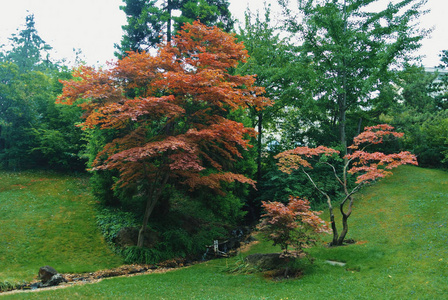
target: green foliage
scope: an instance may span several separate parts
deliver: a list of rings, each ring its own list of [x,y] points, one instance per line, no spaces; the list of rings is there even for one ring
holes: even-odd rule
[[[285,13],[286,20],[285,25],[290,33],[295,35],[300,46],[296,50],[298,63],[302,66],[305,76],[301,77],[304,81],[295,85],[299,95],[293,106],[300,112],[301,119],[297,130],[308,132],[305,139],[300,139],[305,145],[314,144],[314,132],[317,126],[317,137],[327,139],[326,146],[336,141],[345,146],[350,139],[348,128],[356,134],[357,120],[349,124],[351,114],[361,116],[372,108],[372,94],[379,90],[383,82],[389,83],[394,74],[391,70],[410,58],[413,51],[419,47],[421,41],[427,32],[416,28],[415,22],[423,13],[421,8],[425,1],[417,0],[404,0],[388,5],[377,11],[371,13],[369,5],[375,0],[350,0],[342,1],[334,0],[317,1],[313,0],[297,1],[299,10],[294,10],[288,0],[281,0],[280,3]],[[335,127],[338,127],[337,139],[333,140]],[[297,114],[293,108],[292,113]]]
[[[419,115],[414,114],[411,112],[406,112],[398,116],[393,120],[403,126],[407,134],[403,146],[408,149],[412,149],[417,156],[419,161],[423,166],[438,167],[447,167],[448,165],[445,159],[448,152],[448,134],[446,129],[448,125],[448,112],[445,110],[433,114],[427,113]]]
[[[314,210],[315,209],[320,209],[325,203],[327,199],[309,183],[309,180],[303,172],[296,171],[289,175],[282,172],[275,165],[275,168],[270,169],[264,176],[263,180],[260,185],[260,196],[256,199],[259,201],[278,201],[282,202],[288,199],[289,195],[296,195],[300,197],[309,199]],[[330,197],[341,198],[343,194],[343,189],[341,185],[334,180],[334,175],[333,170],[326,165],[322,164],[317,164],[309,173],[315,180],[318,186],[327,193]],[[336,168],[341,170],[342,163],[336,162]],[[350,178],[348,179],[354,182],[354,178]]]
[[[150,221],[150,227],[155,231],[159,233],[161,240],[153,249],[162,253],[164,257],[200,257],[206,250],[206,246],[211,245],[215,239],[222,239],[226,237],[230,228],[236,224],[232,222],[241,221],[241,211],[237,209],[242,205],[229,209],[235,211],[236,215],[227,215],[223,216],[221,210],[225,210],[220,206],[227,201],[221,202],[222,199],[210,198],[193,197],[177,192],[170,195],[169,206],[169,211],[163,212],[162,207],[157,208],[152,221]],[[209,205],[215,203],[212,207]]]
[[[138,226],[135,214],[131,212],[125,212],[118,209],[104,208],[100,208],[96,214],[97,223],[105,239],[109,244],[113,244],[114,240],[121,228],[126,227],[134,227]]]
[[[248,117],[251,121],[251,126],[257,128],[258,134],[256,143],[257,159],[257,173],[256,177],[257,181],[261,181],[262,171],[262,166],[264,162],[263,152],[265,151],[269,144],[276,143],[283,140],[282,134],[278,128],[285,118],[286,112],[297,95],[294,84],[302,78],[303,71],[296,62],[297,58],[294,54],[294,48],[288,39],[281,37],[278,26],[273,24],[270,7],[268,5],[264,10],[264,15],[260,16],[260,11],[253,15],[250,10],[246,11],[244,27],[239,29],[238,38],[243,41],[250,57],[247,62],[238,66],[236,72],[243,75],[252,74],[257,74],[256,80],[256,84],[265,88],[265,96],[275,101],[272,106],[267,107],[263,110],[259,110],[254,107],[249,107],[248,113]]]
[[[440,110],[440,104],[439,97],[443,95],[443,90],[440,89],[437,73],[427,73],[423,67],[409,65],[401,72],[397,73],[398,79],[398,83],[401,88],[402,92],[396,89],[387,97],[402,100],[397,103],[390,105],[379,117],[379,121],[386,121],[393,125],[405,133],[405,138],[401,144],[393,146],[396,148],[403,148],[413,152],[417,155],[419,163],[423,166],[432,167],[448,167],[444,160],[447,149],[446,134],[446,123],[447,115],[446,110]]]
[[[136,52],[147,51],[161,43],[166,39],[171,40],[172,32],[171,23],[174,23],[175,31],[179,31],[184,23],[191,23],[197,20],[208,26],[217,26],[228,32],[233,29],[234,21],[230,13],[228,0],[170,0],[166,1],[154,0],[123,0],[124,5],[119,8],[126,14],[127,24],[122,26],[124,33],[120,45],[115,44],[115,47],[118,51],[114,54],[120,58],[126,56],[126,51],[132,51]],[[180,12],[179,16],[174,16],[173,11]]]
[[[12,50],[0,54],[0,59],[6,60],[15,64],[19,67],[19,71],[22,73],[30,71],[44,71],[48,68],[53,66],[49,59],[48,51],[52,49],[52,47],[45,43],[41,37],[39,36],[35,27],[34,14],[26,15],[26,24],[24,28],[11,36],[9,40],[12,45]]]
[[[162,261],[170,259],[174,256],[172,253],[160,251],[153,248],[149,249],[143,247],[131,246],[124,249],[123,254],[125,263],[131,264],[129,263],[151,264],[155,264]]]
[[[39,36],[35,27],[33,15],[27,17],[26,28],[10,38],[11,44],[11,50],[0,53],[0,156],[2,167],[16,170],[40,167],[69,171],[78,171],[84,169],[84,161],[79,158],[79,153],[83,147],[80,129],[73,125],[79,121],[82,112],[76,107],[62,107],[55,104],[56,95],[62,91],[62,86],[57,79],[66,79],[71,77],[70,71],[63,65],[51,62],[48,56],[43,59],[43,53],[50,48]]]
[[[246,262],[245,256],[240,254],[236,258],[232,260],[230,264],[228,262],[225,267],[224,269],[223,267],[223,271],[228,273],[245,274],[250,274],[257,273],[261,272],[260,268],[256,266],[254,266]]]
[[[176,23],[175,27],[177,31],[185,23],[191,23],[196,20],[200,20],[204,24],[208,26],[216,26],[227,32],[233,31],[234,22],[229,9],[230,4],[228,0],[185,0],[180,8],[182,15],[173,18]]]
[[[206,252],[206,247],[212,244],[214,239],[223,239],[228,237],[229,231],[240,223],[244,213],[241,209],[243,204],[240,199],[230,193],[225,196],[210,196],[208,192],[197,193],[189,196],[187,192],[178,191],[173,188],[162,196],[163,200],[156,206],[153,218],[150,221],[149,226],[158,238],[158,242],[150,249],[146,248],[130,247],[119,249],[114,246],[116,251],[121,254],[127,263],[145,263],[152,264],[177,257],[200,258]],[[130,198],[126,200],[121,199],[122,208],[102,208],[97,213],[97,222],[107,242],[112,245],[120,229],[124,227],[131,227],[140,228],[143,206],[141,201],[137,200],[132,204]],[[132,210],[124,212],[124,208]]]

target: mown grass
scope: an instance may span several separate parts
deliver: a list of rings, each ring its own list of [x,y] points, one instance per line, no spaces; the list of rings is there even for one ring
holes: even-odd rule
[[[394,175],[373,186],[366,189],[360,195],[350,222],[351,227],[349,237],[356,240],[357,244],[337,248],[315,247],[309,253],[316,258],[314,264],[303,262],[304,277],[280,281],[273,281],[264,277],[260,274],[229,274],[223,270],[233,265],[241,258],[222,259],[211,261],[168,273],[109,279],[94,284],[51,291],[11,295],[7,295],[3,299],[89,299],[94,297],[98,299],[445,299],[448,294],[448,209],[447,205],[448,193],[448,174],[442,171],[422,169],[414,167],[402,167],[396,171]],[[248,253],[279,251],[266,242],[262,242],[253,246]],[[342,261],[348,263],[344,268],[327,264],[326,260]]]
[[[14,173],[1,171],[0,177],[0,284],[23,282],[35,278],[40,267],[50,265],[60,272],[87,272],[103,268],[114,267],[121,264],[121,259],[114,255],[104,241],[95,223],[95,203],[88,190],[88,178],[84,177],[80,178],[45,172],[26,172]]]

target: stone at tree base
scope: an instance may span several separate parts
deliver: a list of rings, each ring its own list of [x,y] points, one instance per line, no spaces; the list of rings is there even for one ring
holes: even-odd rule
[[[124,227],[119,230],[115,239],[115,242],[118,246],[123,247],[135,246],[137,244],[138,234],[138,229],[134,227]]]
[[[123,248],[131,246],[136,246],[138,241],[139,229],[134,227],[122,227],[118,232],[116,237],[114,241],[117,245]],[[156,245],[159,240],[157,233],[151,229],[147,228],[144,234],[144,247],[148,248],[152,248]]]
[[[58,273],[53,267],[46,265],[48,266],[41,267],[39,270],[38,277],[44,284],[50,280],[54,275],[58,274]]]
[[[265,270],[272,270],[280,268],[283,266],[287,263],[287,259],[283,258],[280,257],[281,253],[274,253],[262,254],[256,253],[258,254],[253,254],[246,257],[245,261],[251,265],[255,266],[264,271]]]

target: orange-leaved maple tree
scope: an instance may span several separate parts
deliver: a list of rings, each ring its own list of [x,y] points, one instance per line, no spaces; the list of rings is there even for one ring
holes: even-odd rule
[[[348,219],[351,214],[354,201],[353,194],[359,191],[362,186],[375,181],[393,173],[390,170],[404,164],[410,164],[417,165],[417,160],[415,156],[409,152],[405,151],[398,153],[387,154],[380,152],[368,152],[367,147],[374,144],[380,144],[387,138],[393,137],[398,138],[403,137],[403,133],[397,133],[391,125],[383,124],[374,126],[365,128],[364,131],[354,138],[353,144],[350,146],[351,152],[343,157],[343,166],[341,171],[337,171],[335,165],[331,163],[332,159],[342,161],[339,156],[340,152],[334,149],[322,146],[316,148],[302,147],[298,147],[294,149],[285,151],[277,155],[279,169],[284,172],[290,174],[295,170],[299,170],[303,172],[314,187],[326,198],[330,216],[330,222],[333,233],[333,238],[330,245],[336,246],[343,244],[348,231]],[[341,185],[344,192],[344,196],[339,203],[339,210],[342,215],[342,230],[339,234],[336,226],[332,200],[329,194],[321,187],[317,183],[313,178],[308,170],[313,168],[313,165],[318,163],[328,165],[334,174],[335,180]],[[356,180],[353,186],[349,186],[348,175],[356,175]]]
[[[303,258],[307,254],[302,250],[316,244],[315,234],[320,233],[327,233],[330,231],[326,223],[318,216],[323,212],[315,211],[311,211],[308,199],[301,199],[298,197],[290,196],[287,206],[280,202],[262,202],[262,206],[266,212],[262,216],[262,220],[258,227],[264,235],[276,245],[280,246],[282,250],[281,257]]]
[[[270,105],[270,101],[262,96],[264,88],[254,86],[254,76],[240,76],[229,73],[241,62],[245,62],[248,56],[243,44],[236,42],[236,38],[215,27],[207,27],[198,21],[191,24],[186,24],[171,43],[160,47],[155,55],[148,53],[133,53],[111,65],[107,70],[82,66],[74,74],[74,80],[64,81],[63,93],[58,99],[59,103],[73,104],[78,103],[85,110],[83,128],[98,128],[102,130],[116,130],[116,138],[105,146],[97,155],[91,170],[119,170],[119,179],[115,185],[123,188],[131,186],[143,188],[147,203],[137,245],[143,246],[143,234],[147,226],[149,218],[164,189],[169,182],[187,185],[192,189],[207,187],[216,192],[222,192],[221,182],[238,182],[254,185],[254,181],[230,170],[231,162],[242,157],[242,151],[250,147],[249,139],[256,134],[254,130],[228,118],[229,112],[251,106],[261,110],[265,105]]]

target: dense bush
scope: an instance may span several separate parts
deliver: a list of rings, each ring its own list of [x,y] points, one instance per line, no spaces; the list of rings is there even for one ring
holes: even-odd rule
[[[116,251],[122,254],[127,263],[146,263],[151,264],[177,257],[192,259],[200,259],[206,251],[206,246],[212,245],[214,240],[227,238],[231,230],[241,221],[243,214],[241,208],[243,203],[231,193],[213,197],[208,193],[194,193],[193,197],[184,191],[179,191],[172,188],[163,196],[164,200],[156,207],[149,224],[150,229],[159,238],[153,248],[141,248],[133,246],[120,249],[113,244],[118,232],[124,227],[140,228],[142,217],[141,207],[137,205],[143,203],[137,199],[133,206],[130,199],[123,201],[126,206],[111,208],[103,208],[98,211],[97,220],[106,241],[115,247]],[[129,211],[124,211],[125,207]]]

